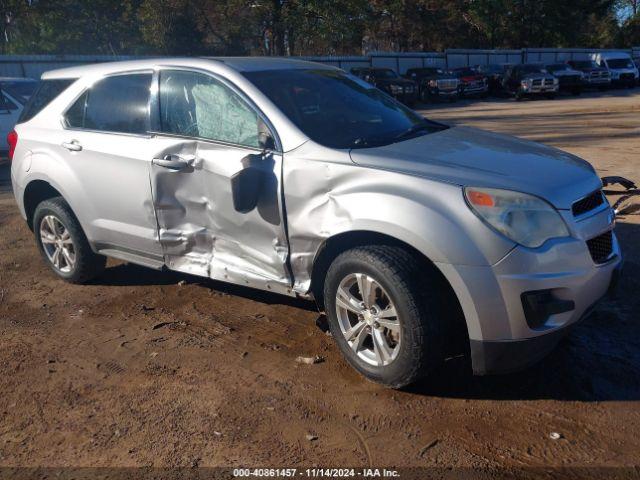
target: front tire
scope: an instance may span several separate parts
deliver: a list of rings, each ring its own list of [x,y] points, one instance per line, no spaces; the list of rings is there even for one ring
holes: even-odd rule
[[[331,333],[348,362],[366,378],[393,388],[400,388],[410,384],[425,376],[442,361],[445,344],[441,327],[443,307],[436,277],[425,274],[415,257],[402,248],[389,246],[366,246],[346,251],[335,259],[328,270],[324,290],[325,305]]]
[[[59,277],[68,282],[81,284],[86,283],[100,274],[105,269],[106,257],[93,252],[79,223],[66,201],[61,196],[42,201],[36,208],[33,220],[34,232],[37,245],[42,257],[53,272]]]

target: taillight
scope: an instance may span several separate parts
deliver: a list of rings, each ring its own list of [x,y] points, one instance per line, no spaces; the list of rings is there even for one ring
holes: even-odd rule
[[[18,140],[18,136],[17,132],[14,130],[7,134],[7,142],[9,146],[8,155],[8,159],[11,161],[13,158],[17,144]]]

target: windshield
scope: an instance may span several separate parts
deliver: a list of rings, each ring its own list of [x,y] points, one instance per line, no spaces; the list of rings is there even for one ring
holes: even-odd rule
[[[530,65],[523,65],[519,68],[520,72],[525,74],[530,73],[546,73],[545,69],[542,66],[538,65],[528,64]]]
[[[553,64],[546,66],[547,70],[549,70],[553,72],[570,70],[570,66],[566,64]]]
[[[581,61],[573,61],[574,68],[583,69],[599,68],[596,62],[591,60],[583,60]]]
[[[411,76],[430,76],[434,75],[443,74],[444,73],[442,69],[436,68],[424,68],[420,69],[413,69],[409,71]]]
[[[406,138],[403,134],[410,131],[413,136],[422,135],[445,127],[427,120],[400,104],[384,93],[353,76],[338,70],[305,70],[301,69],[289,70],[278,70],[247,72],[243,74],[274,103],[303,133],[321,145],[333,148],[359,148],[389,144]]]
[[[0,87],[10,95],[17,100],[23,105],[26,103],[36,89],[37,83],[36,81],[10,81],[6,82],[1,82]]]
[[[503,65],[494,64],[490,64],[488,65],[484,65],[479,67],[479,70],[483,72],[495,74],[503,73],[505,69]]]
[[[459,77],[476,76],[477,72],[472,69],[468,68],[464,68],[462,69],[458,69],[453,71],[453,73]]]
[[[634,66],[631,60],[629,59],[607,59],[606,61],[609,68],[617,69],[634,68]]]
[[[375,78],[382,79],[384,78],[389,79],[397,78],[396,74],[393,70],[389,69],[377,69],[371,71],[371,75],[375,77]]]

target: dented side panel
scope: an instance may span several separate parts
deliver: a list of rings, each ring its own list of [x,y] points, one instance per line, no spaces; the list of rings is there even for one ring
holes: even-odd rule
[[[465,206],[461,186],[409,175],[377,169],[360,167],[351,161],[348,151],[329,150],[309,142],[285,155],[283,180],[289,229],[290,261],[294,279],[294,289],[301,294],[309,293],[314,261],[326,240],[338,234],[353,231],[368,231],[387,235],[411,245],[432,261],[438,263],[468,265],[490,265],[498,261],[512,249],[514,244],[490,230]]]
[[[258,153],[249,149],[201,141],[185,141],[178,144],[169,145],[158,153],[158,157],[171,153],[194,155],[196,159],[191,166],[181,170],[173,170],[153,165],[151,176],[160,239],[166,263],[171,269],[225,281],[290,294],[290,277],[286,265],[288,250],[282,213],[280,177],[282,166],[282,155],[268,154],[263,163],[266,178],[257,208],[245,215],[233,209],[230,178],[242,168],[242,160],[246,155]]]

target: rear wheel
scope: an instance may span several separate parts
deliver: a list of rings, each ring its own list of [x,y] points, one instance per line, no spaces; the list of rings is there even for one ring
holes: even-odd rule
[[[369,246],[352,249],[338,256],[331,265],[327,273],[324,292],[325,305],[332,335],[346,359],[354,368],[370,380],[395,388],[401,388],[428,374],[443,358],[444,341],[441,325],[443,308],[439,300],[437,283],[421,271],[415,258],[402,248],[387,246]]]
[[[42,202],[36,208],[33,220],[34,232],[37,245],[44,260],[55,274],[65,280],[72,283],[85,283],[103,272],[106,262],[106,257],[94,253],[91,248],[78,221],[63,197],[56,197]]]

